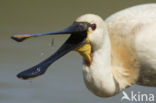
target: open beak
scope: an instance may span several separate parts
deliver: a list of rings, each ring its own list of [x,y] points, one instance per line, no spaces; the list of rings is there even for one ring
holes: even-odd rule
[[[11,38],[19,42],[20,42],[28,38],[32,37],[36,37],[46,35],[63,34],[71,34],[71,35],[61,47],[52,55],[40,63],[22,72],[17,75],[18,78],[24,79],[28,79],[36,77],[41,75],[44,74],[48,67],[58,59],[66,54],[71,51],[74,50],[79,47],[83,44],[84,44],[87,37],[87,33],[88,29],[90,26],[90,24],[86,22],[74,22],[72,25],[65,29],[57,32],[40,33],[36,34],[32,34],[16,35],[12,36]]]

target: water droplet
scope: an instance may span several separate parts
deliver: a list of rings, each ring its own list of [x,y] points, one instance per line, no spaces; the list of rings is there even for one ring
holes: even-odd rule
[[[42,56],[46,53],[42,52],[41,55]]]
[[[41,67],[36,68],[32,73],[32,75],[33,75],[41,71],[40,68]]]
[[[41,71],[39,66],[37,69],[37,72],[40,72]]]
[[[53,48],[54,44],[54,38],[52,38],[51,45]]]

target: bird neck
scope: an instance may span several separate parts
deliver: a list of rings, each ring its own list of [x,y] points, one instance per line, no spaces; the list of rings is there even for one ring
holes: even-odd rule
[[[101,47],[97,49],[98,48],[94,48],[94,46],[92,47],[93,49],[92,63],[95,64],[93,63],[99,64],[103,67],[101,68],[108,68],[110,71],[109,67],[110,69],[111,63],[111,49],[110,40],[108,35],[105,35],[103,42]]]
[[[98,49],[93,47],[93,49],[92,62],[90,66],[88,66],[84,64],[83,75],[84,75],[84,79],[86,84],[89,89],[90,90],[95,94],[99,96],[101,96],[105,97],[114,95],[114,94],[116,90],[114,79],[111,70],[111,51],[110,40],[108,35],[105,35],[103,42],[101,47],[99,48]]]

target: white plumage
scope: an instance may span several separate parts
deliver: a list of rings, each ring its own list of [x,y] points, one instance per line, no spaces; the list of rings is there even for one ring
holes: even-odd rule
[[[84,80],[88,89],[92,91],[95,94],[99,96],[106,97],[114,95],[125,88],[134,84],[138,84],[148,86],[156,86],[156,4],[145,4],[147,5],[142,5],[129,8],[118,12],[109,17],[104,21],[98,16],[93,14],[89,14],[83,15],[76,20],[76,22],[87,22],[91,24],[96,24],[97,26],[96,30],[92,31],[90,28],[88,32],[88,37],[92,50],[92,61],[89,66],[84,63],[83,70]]]
[[[70,51],[75,50],[80,53],[83,57],[84,61],[83,66],[83,74],[85,83],[89,90],[93,92],[96,96],[107,97],[112,96],[118,93],[128,87],[134,84],[138,84],[146,86],[156,86],[156,4],[147,4],[133,7],[118,12],[107,18],[105,21],[100,17],[94,14],[87,14],[83,15],[76,19],[76,21],[69,27],[63,30],[55,32],[42,33],[34,34],[16,35],[11,37],[13,39],[19,42],[31,37],[36,37],[46,35],[62,34],[71,33],[71,35],[67,41],[62,45],[58,51],[48,58],[40,63],[22,72],[17,75],[18,77],[23,79],[27,79],[38,76],[44,73],[51,64],[58,59]]]

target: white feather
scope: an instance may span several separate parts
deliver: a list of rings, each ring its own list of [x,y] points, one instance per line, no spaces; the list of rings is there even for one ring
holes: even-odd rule
[[[143,85],[150,86],[156,86],[156,4],[145,4],[147,5],[142,5],[129,8],[118,12],[109,17],[104,21],[99,16],[92,14],[87,14],[80,17],[75,21],[82,22],[88,22],[92,24],[94,23],[98,26],[96,30],[90,32],[89,39],[91,43],[93,51],[93,60],[90,66],[84,64],[83,73],[85,82],[88,88],[96,95],[106,97],[114,95],[125,88],[132,85],[136,83]],[[112,45],[114,45],[113,50]],[[124,56],[121,58],[119,57]]]

